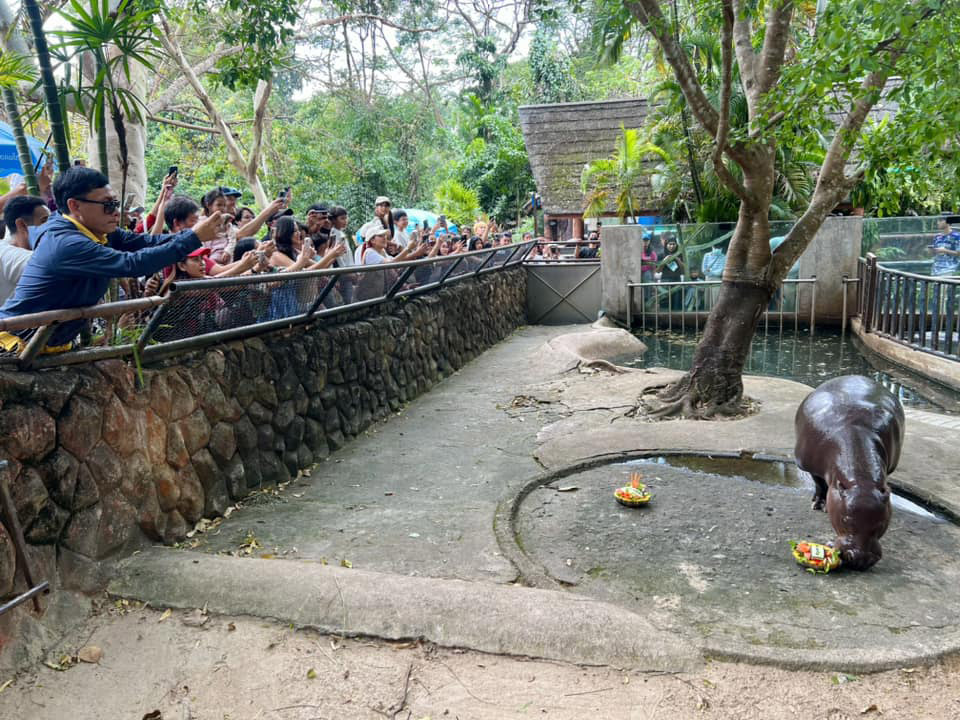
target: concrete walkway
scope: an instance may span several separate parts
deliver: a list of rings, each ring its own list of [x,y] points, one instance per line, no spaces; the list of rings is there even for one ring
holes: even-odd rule
[[[793,412],[809,388],[780,380],[748,379],[747,393],[761,402],[760,413],[738,421],[644,423],[623,416],[645,385],[670,379],[672,373],[549,372],[537,352],[547,340],[577,328],[526,327],[295,482],[253,498],[220,525],[194,537],[180,549],[150,548],[122,562],[111,591],[161,607],[206,607],[213,612],[269,617],[337,633],[395,638],[422,637],[443,645],[585,663],[660,670],[689,668],[711,654],[796,666],[870,670],[921,661],[960,648],[960,611],[942,590],[957,585],[953,561],[960,544],[954,525],[941,522],[929,543],[912,525],[884,541],[886,557],[873,573],[813,577],[800,572],[778,546],[761,563],[741,563],[742,578],[701,552],[698,543],[675,542],[632,598],[620,591],[630,583],[587,576],[559,545],[595,536],[633,563],[636,534],[613,532],[607,509],[579,491],[564,494],[566,519],[548,528],[524,528],[524,501],[555,480],[600,464],[671,450],[791,457]],[[893,480],[909,493],[960,518],[960,489],[954,479],[958,432],[926,412],[910,418],[902,463]],[[732,543],[742,531],[772,542],[798,526],[781,527],[762,510],[757,525],[733,525],[751,509],[739,501],[731,494],[711,495],[696,509],[697,494],[677,494],[652,528],[672,528],[675,538],[692,538],[728,518]],[[731,584],[744,590],[767,583],[772,593],[740,594],[735,609],[748,620],[721,634],[690,620],[693,609],[729,603]],[[820,621],[807,626],[790,618],[798,603],[779,606],[768,597],[797,588],[814,599],[814,587],[825,593]],[[798,512],[808,507],[808,499],[778,492],[775,502]],[[657,591],[681,575],[694,593]],[[761,627],[761,618],[779,615],[783,628]],[[611,481],[601,474],[592,482],[584,475],[585,490]],[[810,515],[811,528],[825,532],[823,515]],[[880,598],[881,613],[871,618],[868,598]],[[669,525],[689,516],[704,524]]]

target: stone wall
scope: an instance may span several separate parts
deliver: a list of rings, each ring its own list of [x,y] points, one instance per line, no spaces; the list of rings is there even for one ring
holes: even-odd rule
[[[119,360],[31,373],[0,372],[0,456],[11,460],[11,486],[20,519],[42,578],[60,577],[68,587],[93,591],[101,581],[98,560],[130,549],[144,540],[176,543],[202,517],[213,517],[255,488],[282,482],[338,449],[377,420],[382,419],[509,334],[525,320],[526,273],[520,267],[453,284],[431,295],[365,309],[348,316],[216,347],[179,358],[168,366],[144,369],[144,388],[138,391],[132,366]],[[11,591],[13,566],[12,543],[0,524],[0,598]]]

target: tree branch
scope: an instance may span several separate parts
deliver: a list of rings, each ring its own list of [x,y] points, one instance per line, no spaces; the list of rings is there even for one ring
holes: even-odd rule
[[[425,33],[435,33],[443,30],[443,26],[420,28],[412,28],[398,23],[378,15],[366,13],[358,13],[354,14],[347,14],[334,18],[321,20],[311,24],[307,29],[312,30],[333,25],[344,24],[360,21],[373,21],[400,31],[414,34]],[[302,38],[305,36],[299,35],[298,37]]]
[[[159,96],[147,105],[148,113],[157,114],[165,110],[176,97],[188,84],[186,76],[181,73]],[[220,59],[237,54],[242,50],[238,45],[226,48],[222,47],[216,49],[208,56],[194,66],[195,75],[200,76],[210,71]]]
[[[752,40],[753,29],[746,9],[742,0],[734,0],[733,4],[734,20],[733,33],[736,52],[742,85],[752,113],[752,108],[756,98],[757,79],[756,66],[757,56],[753,49]]]
[[[785,56],[794,5],[793,0],[771,0],[768,10],[764,41],[761,56],[758,81],[758,93],[763,94],[769,91],[779,79]]]
[[[721,42],[722,64],[721,93],[721,104],[717,129],[715,137],[715,146],[712,156],[713,163],[718,176],[725,185],[730,189],[745,203],[750,203],[750,196],[725,165],[723,159],[723,154],[726,149],[730,122],[730,101],[732,90],[732,78],[734,11],[732,0],[723,0],[722,5],[723,24]]]
[[[654,37],[660,45],[667,60],[673,69],[677,80],[694,116],[703,128],[712,135],[716,137],[719,121],[718,114],[707,98],[685,51],[671,33],[669,24],[662,14],[658,0],[627,0],[626,7]]]

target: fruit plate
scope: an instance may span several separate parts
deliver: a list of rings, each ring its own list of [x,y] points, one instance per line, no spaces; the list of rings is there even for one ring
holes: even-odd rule
[[[642,485],[636,487],[628,485],[615,490],[614,496],[618,503],[628,507],[636,507],[648,504],[652,498]]]
[[[806,568],[809,572],[825,574],[841,566],[841,557],[838,551],[831,546],[813,542],[798,542],[790,541],[791,549],[794,558],[798,564]]]

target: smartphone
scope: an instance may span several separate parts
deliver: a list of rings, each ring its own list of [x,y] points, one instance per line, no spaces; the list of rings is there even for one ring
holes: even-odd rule
[[[446,226],[446,216],[444,215],[440,215],[438,219],[440,224],[444,226]]]
[[[429,230],[429,224],[427,219],[424,219],[422,225],[423,229],[425,230]]]
[[[288,187],[278,193],[278,199],[286,199],[287,196],[289,192],[290,187]]]
[[[168,175],[169,176],[178,174],[178,166],[176,165],[171,165],[168,170],[167,176]]]

